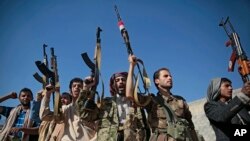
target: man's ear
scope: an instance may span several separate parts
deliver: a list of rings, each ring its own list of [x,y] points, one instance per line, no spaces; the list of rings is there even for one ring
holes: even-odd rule
[[[159,79],[155,79],[154,81],[157,86],[159,83]]]

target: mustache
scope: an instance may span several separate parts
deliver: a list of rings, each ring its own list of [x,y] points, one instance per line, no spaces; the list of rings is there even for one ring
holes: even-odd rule
[[[24,106],[29,106],[30,108],[30,102],[22,102],[20,103]]]

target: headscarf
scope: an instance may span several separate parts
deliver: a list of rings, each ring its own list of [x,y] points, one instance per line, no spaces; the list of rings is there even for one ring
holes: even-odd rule
[[[207,100],[210,101],[216,101],[220,94],[220,90],[221,80],[223,79],[219,78],[214,78],[216,79],[212,79],[208,87],[207,92]]]
[[[115,73],[111,76],[110,81],[110,92],[111,96],[115,96],[117,93],[117,89],[115,83],[115,78],[121,76],[125,77],[126,79],[128,75],[128,73],[126,72],[117,72],[119,73]]]

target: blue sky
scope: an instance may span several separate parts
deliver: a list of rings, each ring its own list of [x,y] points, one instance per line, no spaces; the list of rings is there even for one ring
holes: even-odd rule
[[[250,44],[249,40],[250,34],[250,2],[247,0],[176,0],[160,0],[156,1],[144,0],[115,0],[111,1],[103,0],[1,0],[0,3],[0,47],[0,96],[13,91],[19,92],[24,87],[31,88],[34,93],[41,89],[42,85],[33,78],[33,74],[36,72],[40,73],[35,65],[35,61],[43,59],[42,49],[42,45],[46,44],[50,47],[54,47],[58,62],[58,69],[60,78],[61,92],[68,91],[68,85],[70,80],[75,77],[79,77],[83,78],[91,73],[81,58],[81,53],[87,52],[91,58],[93,57],[96,38],[96,29],[98,26],[102,28],[101,36],[102,58],[101,71],[105,87],[105,95],[110,97],[109,90],[109,78],[115,72],[128,71],[128,56],[124,43],[117,25],[117,18],[114,9],[114,5],[117,5],[121,16],[129,33],[131,45],[136,56],[144,61],[147,72],[151,79],[155,70],[161,67],[166,67],[170,69],[173,76],[174,86],[172,90],[174,94],[182,95],[189,102],[205,97],[208,84],[211,79],[215,77],[229,77],[233,82],[234,89],[242,86],[242,81],[237,71],[232,73],[227,72],[227,66],[232,50],[231,48],[226,48],[225,43],[228,39],[223,29],[218,25],[222,17],[229,17],[235,29],[239,34],[241,39],[241,44],[249,56]],[[18,100],[10,100],[0,104],[5,105],[15,106],[19,103]],[[153,82],[149,92],[156,93]],[[50,54],[48,47],[47,54]]]

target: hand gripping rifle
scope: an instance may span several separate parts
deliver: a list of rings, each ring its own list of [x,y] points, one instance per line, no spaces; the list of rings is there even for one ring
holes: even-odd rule
[[[37,100],[32,100],[31,103],[30,110],[31,108],[30,116],[29,116],[32,122],[27,123],[29,124],[33,124],[33,120],[35,122],[41,122],[40,118],[39,117],[39,111],[41,103],[41,100],[42,94],[38,93],[37,96]],[[42,87],[44,90],[49,83],[49,78],[47,76],[43,75],[41,76],[36,72],[37,73],[33,74],[34,78],[39,82],[42,84]],[[48,67],[48,61],[47,57],[46,50],[47,45],[45,44],[43,44],[43,62],[44,66]],[[36,61],[35,63],[37,67],[38,67],[40,63],[43,63],[39,61]]]
[[[57,64],[57,57],[54,53],[54,48],[50,48],[51,50],[51,69],[53,73],[53,76],[51,78],[51,84],[54,86],[55,90],[54,95],[53,93],[54,97],[54,116],[56,119],[60,119],[60,116],[62,111],[61,106],[62,106],[60,98],[60,89],[59,78]]]
[[[136,64],[139,72],[140,77],[143,81],[143,84],[144,92],[141,92],[140,88],[138,87],[138,83],[139,79],[138,78],[138,74],[135,78],[135,74],[133,75],[136,80],[136,84],[134,92],[134,95],[135,103],[140,106],[144,106],[148,104],[150,101],[150,99],[149,99],[144,103],[143,104],[139,102],[138,98],[137,89],[138,89],[140,94],[144,94],[148,93],[149,95],[149,90],[148,90],[150,86],[150,79],[149,79],[145,69],[143,61],[139,59],[137,59],[137,61],[138,63]],[[114,6],[115,10],[118,20],[118,26],[120,30],[122,36],[126,45],[127,51],[129,55],[133,55],[134,54],[131,47],[129,39],[129,36],[127,31],[122,20],[118,11],[118,9],[116,5]],[[143,68],[143,72],[141,71],[139,63],[141,64]]]
[[[226,17],[228,18],[224,21],[223,22],[223,17],[219,25],[223,27],[226,33],[229,38],[229,41],[226,42],[226,47],[231,46],[233,51],[231,56],[230,59],[228,69],[229,72],[233,72],[236,60],[237,60],[239,66],[239,70],[238,70],[242,78],[243,82],[246,82],[250,80],[250,71],[247,64],[248,58],[241,45],[239,36],[238,35],[235,31],[229,19],[229,17]]]
[[[54,86],[55,90],[55,93],[53,95],[54,115],[54,118],[57,120],[59,120],[61,113],[61,109],[60,92],[59,88],[60,90],[59,78],[57,66],[57,58],[54,53],[54,48],[50,48],[51,54],[51,70],[49,69],[47,65],[46,65],[40,61],[36,61],[36,64],[38,68],[46,78],[50,79],[50,84]]]
[[[87,66],[91,69],[91,77],[95,78],[94,79],[95,84],[94,85],[91,89],[92,93],[93,92],[95,93],[88,98],[92,100],[92,102],[93,102],[95,98],[95,94],[97,94],[97,104],[101,104],[101,102],[104,97],[104,84],[102,80],[102,90],[101,101],[98,92],[96,90],[99,83],[99,76],[101,76],[100,70],[101,64],[101,43],[100,32],[103,30],[99,27],[97,27],[96,38],[97,38],[96,43],[96,45],[94,57],[94,62],[92,62],[87,53],[88,52],[85,52],[81,54],[82,58]],[[86,107],[84,108],[91,110],[91,109],[92,108],[87,105],[93,105],[88,103],[87,101],[85,105]],[[87,80],[85,80],[85,83],[92,83]]]
[[[42,88],[45,89],[46,85],[50,84],[49,83],[49,78],[45,76],[46,75],[40,76],[37,72],[34,74],[33,75],[36,80],[42,84]],[[48,66],[48,61],[47,57],[46,50],[47,45],[45,44],[43,44],[43,63],[47,68]],[[42,62],[40,61],[36,61],[35,63],[38,68]]]

